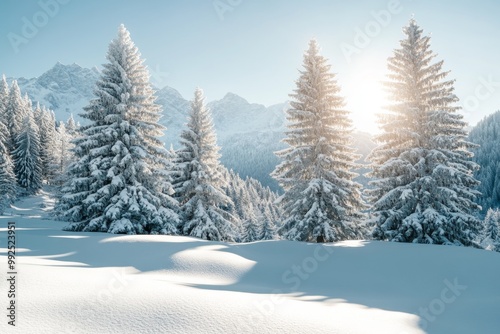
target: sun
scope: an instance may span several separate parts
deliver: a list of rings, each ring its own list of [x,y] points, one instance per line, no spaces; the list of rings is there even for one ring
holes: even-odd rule
[[[355,130],[372,133],[378,133],[379,131],[376,115],[384,111],[384,107],[388,105],[387,93],[384,88],[383,81],[386,80],[386,67],[378,65],[368,58],[364,58],[349,66],[349,72],[347,78],[342,83],[342,90],[346,103],[346,109],[351,112],[351,117]]]

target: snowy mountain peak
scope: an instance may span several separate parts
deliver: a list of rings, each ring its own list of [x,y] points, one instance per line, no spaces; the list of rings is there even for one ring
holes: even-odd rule
[[[77,115],[82,112],[82,108],[93,98],[93,91],[95,83],[98,80],[99,72],[97,68],[87,69],[75,63],[69,65],[65,65],[58,61],[52,68],[37,78],[26,79],[24,78],[19,78],[18,83],[23,93],[27,93],[35,105],[37,102],[51,109],[55,112],[57,120],[66,120],[71,114],[75,115],[75,120],[81,122],[81,118]],[[9,78],[10,83],[14,78]]]
[[[86,93],[91,93],[93,84],[97,79],[98,73],[96,69],[91,69],[83,68],[79,65],[75,63],[69,65],[65,65],[59,62],[57,62],[51,69],[40,76],[36,81],[42,87],[53,90],[61,90],[66,91],[74,89]]]
[[[166,86],[161,89],[157,90],[157,94],[156,95],[160,97],[161,96],[167,96],[171,98],[177,99],[181,100],[180,99],[184,100],[183,96],[175,89],[171,87],[167,86]]]
[[[245,104],[249,104],[249,102],[247,100],[240,96],[234,93],[229,92],[219,101],[222,103],[226,103]]]

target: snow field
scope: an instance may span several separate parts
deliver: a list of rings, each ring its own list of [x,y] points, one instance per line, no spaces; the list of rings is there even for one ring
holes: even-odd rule
[[[0,245],[6,245],[6,221],[16,220],[19,253],[18,306],[18,322],[15,330],[4,320],[0,322],[0,332],[5,333],[340,333],[496,333],[500,326],[498,307],[500,300],[498,253],[460,247],[364,241],[353,241],[322,245],[285,241],[265,241],[242,244],[210,242],[188,237],[136,235],[112,235],[104,233],[81,233],[60,231],[64,223],[43,219],[45,212],[39,206],[45,199],[40,196],[20,201],[8,215],[0,217]],[[6,265],[6,248],[0,250],[0,266],[4,276]],[[0,301],[7,302],[4,279],[0,287]]]

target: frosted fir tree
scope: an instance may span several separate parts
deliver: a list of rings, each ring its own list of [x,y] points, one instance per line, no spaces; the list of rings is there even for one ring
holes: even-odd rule
[[[252,203],[247,186],[244,182],[240,188],[239,186],[237,197],[237,202],[235,202],[235,209],[238,215],[242,221],[250,220],[249,219],[253,218],[254,214],[254,206]],[[258,198],[255,195],[254,199]],[[255,200],[256,203],[260,200]]]
[[[392,104],[380,119],[382,133],[375,138],[380,144],[369,157],[373,164],[371,188],[367,193],[373,205],[374,226],[373,237],[382,240],[437,244],[474,245],[479,222],[474,215],[479,207],[475,202],[479,193],[474,189],[478,184],[472,174],[478,167],[471,159],[472,155],[469,151],[474,145],[466,141],[465,125],[456,105],[458,98],[454,95],[453,80],[446,80],[447,72],[442,70],[443,61],[432,62],[436,55],[430,50],[430,37],[424,36],[413,18],[404,29],[405,38],[400,42],[401,46],[388,61],[389,80],[386,84],[391,94]]]
[[[34,112],[36,124],[37,124],[39,129],[40,151],[40,155],[42,174],[42,178],[49,184],[55,176],[53,168],[53,164],[56,158],[57,149],[56,146],[56,138],[55,119],[50,111],[45,108],[41,108],[37,102]]]
[[[243,227],[243,232],[242,241],[245,242],[251,242],[256,241],[260,239],[261,230],[261,226],[255,215],[252,215],[252,216],[245,221],[244,220]]]
[[[60,185],[64,184],[70,163],[72,163],[74,159],[74,156],[72,152],[74,148],[72,141],[75,138],[69,134],[66,130],[65,122],[61,122],[56,129],[54,159],[49,167],[54,175],[54,178],[52,182],[56,185]]]
[[[182,221],[179,227],[182,234],[208,240],[221,241],[233,241],[236,236],[235,228],[232,222],[233,218],[228,212],[222,209],[231,203],[231,199],[223,192],[222,187],[224,182],[219,161],[219,148],[216,144],[216,137],[211,117],[209,110],[205,107],[203,94],[202,90],[197,88],[188,118],[187,128],[181,134],[181,147],[177,152],[177,167],[180,172],[174,185],[181,207]]]
[[[5,112],[5,124],[9,130],[8,147],[11,152],[15,149],[15,145],[16,139],[20,132],[24,120],[28,114],[26,103],[21,94],[20,88],[15,80],[12,83],[7,101]]]
[[[15,143],[16,148],[12,153],[14,164],[14,170],[18,184],[24,195],[28,195],[35,194],[42,186],[42,175],[40,154],[39,131],[37,126],[34,120],[33,113],[30,112],[25,118],[23,124],[17,137]]]
[[[260,235],[261,227],[260,223],[262,220],[262,215],[258,209],[258,204],[259,200],[256,195],[254,198],[255,206],[250,199],[250,196],[248,192],[248,188],[243,187],[239,189],[239,194],[237,197],[237,204],[235,204],[237,214],[239,211],[240,225],[240,240],[243,242],[252,242],[258,240]]]
[[[500,251],[500,211],[497,209],[489,209],[484,220],[483,229],[481,236],[480,243],[482,247],[488,250]]]
[[[289,124],[284,141],[290,147],[276,153],[282,160],[272,174],[286,192],[277,201],[283,208],[286,219],[279,232],[287,239],[305,241],[329,242],[362,237],[362,229],[358,222],[362,216],[360,212],[364,207],[360,193],[361,185],[351,180],[357,175],[351,171],[357,166],[354,162],[358,157],[350,145],[352,128],[348,110],[344,110],[344,99],[339,95],[340,89],[325,58],[319,54],[319,48],[316,41],[312,40],[304,57],[303,69],[296,83],[295,93],[291,95],[291,109],[287,110]]]
[[[126,29],[123,25],[119,27],[118,37],[110,43],[105,64],[95,90],[96,99],[92,100],[81,116],[89,120],[89,124],[81,127],[79,137],[74,140],[76,162],[71,165],[67,177],[69,181],[63,188],[56,210],[63,213],[62,217],[74,223],[65,229],[76,231],[99,231],[113,233],[140,234],[175,234],[178,222],[177,203],[172,197],[173,191],[170,181],[170,171],[168,153],[160,139],[165,129],[158,122],[160,118],[160,107],[155,102],[154,92],[149,81],[149,74],[138,51]]]
[[[259,236],[258,235],[258,240],[274,240],[279,239],[279,238],[275,224],[268,218],[264,217],[263,220]]]
[[[258,240],[275,240],[279,238],[277,231],[277,227],[275,223],[279,220],[276,218],[271,211],[271,203],[263,208],[262,221],[261,228]]]
[[[5,119],[4,119],[9,97],[9,89],[8,84],[6,80],[5,75],[2,75],[2,79],[0,81],[0,120],[4,120],[4,126],[5,124]]]
[[[70,116],[67,121],[66,124],[66,130],[69,135],[75,137],[77,134],[77,130],[79,126],[75,121],[73,117],[73,114],[70,114]]]
[[[26,115],[33,112],[33,105],[32,101],[29,97],[27,93],[25,93],[22,99],[23,99],[24,107],[25,107],[24,110],[25,113],[22,119],[24,120],[25,115]]]
[[[231,202],[224,209],[239,219],[234,223],[237,225],[237,230],[241,233],[242,228],[241,224],[244,218],[239,215],[236,207],[239,202],[239,195],[238,197],[239,190],[244,183],[244,182],[233,170],[229,170],[222,166],[221,170],[223,175],[224,183],[223,188],[224,192],[231,200]]]
[[[17,184],[16,177],[14,173],[14,165],[12,161],[10,153],[7,146],[8,139],[7,137],[9,133],[8,132],[7,128],[2,121],[2,119],[0,116],[0,214],[2,214],[5,208],[9,207],[13,202],[16,198],[17,194]]]

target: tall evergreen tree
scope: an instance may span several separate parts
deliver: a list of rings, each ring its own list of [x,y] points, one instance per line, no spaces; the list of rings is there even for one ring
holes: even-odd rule
[[[74,137],[77,133],[78,125],[75,121],[73,117],[73,114],[70,114],[70,116],[67,121],[66,124],[66,130],[68,134]]]
[[[5,126],[5,122],[4,117],[6,117],[5,114],[7,108],[9,96],[9,88],[6,80],[5,75],[2,75],[2,79],[0,81],[0,120],[4,120],[4,124]]]
[[[247,219],[243,224],[243,234],[242,238],[241,238],[243,242],[251,242],[259,240],[259,239],[261,235],[262,227],[257,219],[258,218],[254,215],[253,215]]]
[[[42,186],[42,177],[40,153],[39,132],[38,128],[34,120],[33,114],[31,111],[25,118],[22,126],[15,142],[16,149],[12,152],[15,167],[14,170],[18,183],[23,193],[28,195],[36,193]]]
[[[473,245],[479,222],[473,215],[479,206],[475,203],[478,192],[472,189],[478,185],[472,174],[479,166],[470,160],[472,155],[469,151],[474,145],[466,141],[465,125],[456,105],[458,98],[454,95],[453,80],[445,80],[448,73],[442,70],[443,61],[432,62],[436,55],[430,50],[430,37],[424,36],[413,18],[404,29],[405,38],[400,42],[401,46],[388,61],[388,67],[390,71],[389,80],[386,84],[390,92],[393,103],[389,108],[387,113],[380,118],[382,133],[376,138],[380,145],[371,154],[369,158],[373,163],[372,177],[376,179],[370,183],[373,188],[367,191],[373,205],[374,225],[373,237],[377,239],[394,241],[441,244]]]
[[[279,202],[284,208],[286,219],[280,231],[284,237],[291,240],[329,242],[362,237],[362,230],[358,222],[361,217],[360,211],[364,208],[360,193],[361,185],[351,180],[357,175],[351,171],[356,167],[354,162],[358,157],[350,146],[352,129],[349,112],[343,109],[344,103],[343,98],[339,95],[340,89],[325,58],[319,54],[319,47],[313,39],[304,57],[303,69],[296,83],[297,87],[290,103],[292,108],[287,111],[289,126],[284,142],[290,146],[286,149],[276,153],[283,160],[276,168],[272,175],[284,189],[285,193],[280,197]]]
[[[74,149],[74,145],[72,142],[73,138],[66,130],[65,122],[61,122],[56,129],[54,158],[49,167],[54,176],[53,180],[52,182],[56,185],[63,185],[70,165],[73,161],[73,155],[72,150]]]
[[[24,118],[28,113],[32,113],[33,111],[33,105],[32,101],[29,97],[27,93],[25,93],[23,97],[24,109],[24,114],[22,120],[23,120],[22,123],[24,123]]]
[[[221,208],[230,204],[231,200],[222,190],[223,180],[219,158],[219,149],[216,143],[216,138],[210,113],[204,104],[203,92],[197,88],[188,119],[187,127],[181,134],[181,148],[177,151],[179,175],[174,185],[176,191],[179,195],[179,201],[181,205],[182,219],[180,230],[182,234],[209,240],[233,241],[236,235],[231,215]]]
[[[55,176],[53,168],[56,157],[57,150],[56,145],[56,137],[55,120],[52,116],[51,112],[45,108],[41,108],[38,102],[34,111],[36,123],[39,127],[40,147],[40,155],[42,174],[42,178],[49,184]]]
[[[81,116],[89,120],[91,124],[81,127],[81,136],[74,140],[76,161],[70,168],[68,177],[69,181],[63,188],[63,192],[56,209],[63,213],[63,217],[74,222],[66,229],[77,231],[106,231],[110,233],[144,234],[148,233],[175,234],[179,216],[175,212],[177,203],[171,196],[173,192],[170,179],[167,151],[159,138],[163,135],[164,127],[158,124],[160,117],[160,107],[155,102],[154,92],[149,81],[149,75],[138,50],[132,41],[124,25],[119,28],[118,37],[110,43],[107,56],[107,60],[95,90],[96,99],[92,100]]]
[[[482,233],[480,235],[480,243],[482,247],[488,250],[500,251],[500,211],[497,209],[489,209],[485,217],[483,227]]]
[[[4,124],[0,113],[0,214],[2,214],[5,208],[9,206],[15,199],[17,194],[17,185],[16,178],[14,172],[14,165],[12,161],[10,153],[7,146],[8,135],[9,133],[6,126]],[[0,89],[0,95],[1,93],[1,87]]]
[[[258,239],[261,240],[273,240],[278,239],[277,230],[276,232],[276,227],[272,220],[271,220],[265,215],[264,214],[263,219],[263,220]]]
[[[5,112],[5,124],[9,131],[8,146],[11,153],[15,148],[16,139],[20,133],[22,125],[24,120],[28,114],[25,102],[21,94],[20,88],[15,80],[12,83],[12,84],[10,89]]]

